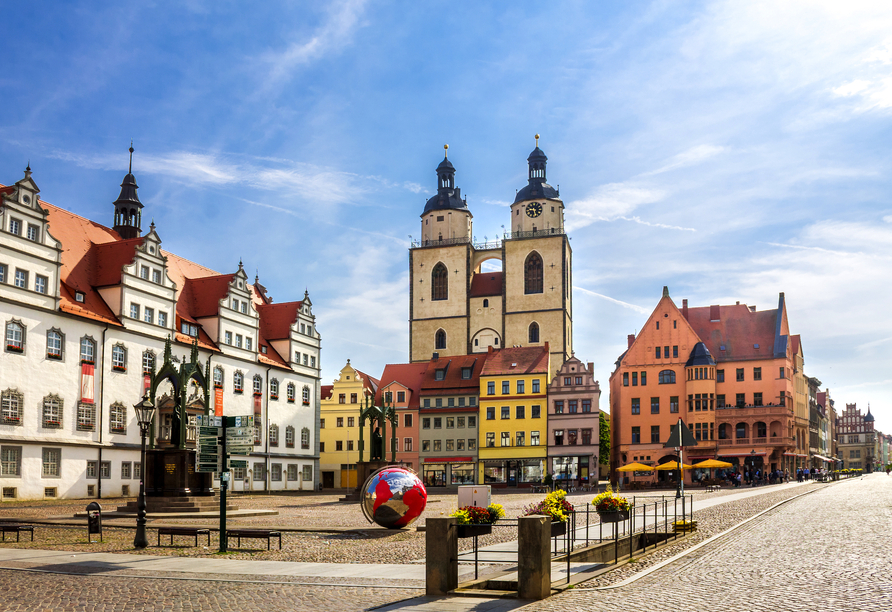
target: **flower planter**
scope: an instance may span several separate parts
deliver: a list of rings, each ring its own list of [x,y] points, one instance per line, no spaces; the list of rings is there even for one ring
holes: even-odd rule
[[[673,524],[673,528],[675,533],[687,533],[692,532],[697,530],[697,521],[678,521]]]
[[[551,523],[551,537],[556,537],[565,535],[567,531],[567,522],[556,521]]]
[[[619,511],[598,511],[599,520],[603,523],[615,523],[629,519],[630,511],[626,510],[621,510]]]
[[[487,535],[492,533],[492,525],[483,524],[471,525],[466,524],[464,525],[457,525],[457,532],[458,538],[465,538],[483,535]]]

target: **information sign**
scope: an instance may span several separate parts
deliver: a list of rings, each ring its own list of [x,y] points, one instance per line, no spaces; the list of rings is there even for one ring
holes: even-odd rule
[[[199,437],[218,437],[221,433],[221,427],[199,426],[198,431]]]
[[[248,455],[252,453],[254,449],[253,444],[251,445],[242,445],[231,447],[227,446],[227,453],[233,455]]]
[[[235,468],[247,468],[248,464],[247,460],[242,460],[234,459],[229,462],[230,467]]]

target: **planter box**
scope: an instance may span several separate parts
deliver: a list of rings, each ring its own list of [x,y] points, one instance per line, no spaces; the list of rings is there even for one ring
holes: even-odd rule
[[[457,525],[457,534],[458,538],[465,538],[491,534],[492,532],[492,525],[484,524],[479,524],[477,525]]]
[[[626,510],[624,511],[607,511],[605,512],[599,511],[598,515],[602,523],[615,523],[629,519],[630,511]]]
[[[551,537],[556,537],[565,535],[567,531],[567,522],[561,522],[557,521],[551,523]]]

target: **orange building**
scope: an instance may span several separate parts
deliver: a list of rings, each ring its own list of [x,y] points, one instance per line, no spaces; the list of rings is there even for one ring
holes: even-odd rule
[[[674,449],[662,447],[670,433],[670,428],[681,417],[697,439],[697,447],[685,448],[685,464],[715,457],[733,463],[740,469],[752,466],[760,470],[790,469],[806,464],[808,440],[804,439],[805,451],[798,451],[795,438],[794,387],[795,355],[782,292],[776,309],[761,311],[744,304],[688,308],[686,299],[680,311],[664,286],[662,298],[637,337],[629,335],[628,350],[620,356],[610,380],[611,430],[611,470],[634,461],[654,466],[676,458]],[[665,472],[655,472],[661,481],[668,477]]]

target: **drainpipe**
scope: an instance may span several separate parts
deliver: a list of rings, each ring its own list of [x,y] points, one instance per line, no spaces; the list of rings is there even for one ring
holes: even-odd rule
[[[103,435],[104,391],[104,364],[106,335],[108,328],[108,323],[102,331],[100,366],[100,381],[98,413],[99,443],[98,453],[97,492],[97,498],[102,500],[102,479],[101,475],[102,469],[102,451]]]
[[[270,485],[271,481],[270,476],[270,462],[269,439],[269,434],[270,428],[268,412],[269,406],[269,392],[270,388],[269,379],[270,367],[268,367],[266,371],[266,384],[265,405],[265,411],[266,435],[264,435],[265,445],[265,452],[266,456],[265,461],[265,489],[268,496],[270,493]]]

